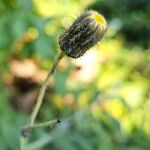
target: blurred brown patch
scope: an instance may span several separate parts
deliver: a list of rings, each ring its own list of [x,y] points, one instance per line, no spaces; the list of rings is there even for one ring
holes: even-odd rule
[[[11,73],[5,82],[9,91],[10,91],[12,95],[11,99],[11,103],[14,109],[17,110],[27,113],[31,112],[32,109],[38,95],[39,91],[39,84],[40,84],[45,80],[47,73],[48,72],[39,68],[41,67],[37,65],[34,61],[30,59],[26,59],[22,60],[13,59],[9,62],[9,66]],[[49,82],[49,84],[48,89],[52,89],[52,82]]]

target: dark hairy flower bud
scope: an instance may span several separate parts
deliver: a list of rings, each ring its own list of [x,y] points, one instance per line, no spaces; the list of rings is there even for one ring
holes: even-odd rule
[[[105,19],[102,15],[95,11],[87,11],[78,17],[67,31],[60,36],[59,41],[59,45],[61,50],[68,56],[73,58],[77,58],[82,56],[86,51],[98,43],[103,37],[107,29],[107,24]]]

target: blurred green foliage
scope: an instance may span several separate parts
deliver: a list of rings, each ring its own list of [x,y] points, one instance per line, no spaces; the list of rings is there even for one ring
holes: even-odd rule
[[[118,23],[118,28],[116,27],[118,33],[120,33],[125,38],[128,43],[130,43],[142,46],[145,49],[147,49],[150,45],[149,46],[150,40],[150,19],[149,21],[150,15],[149,11],[150,9],[150,1],[148,0],[131,0],[133,1],[127,0],[120,0],[122,1],[114,0],[98,0],[93,4],[92,4],[87,8],[90,9],[94,9],[101,12],[103,14],[110,20],[115,22],[114,26],[116,26],[116,23]]]
[[[55,127],[44,129],[35,129],[30,139],[28,149],[31,150],[47,150],[51,149],[58,150],[116,150],[150,150],[150,91],[150,51],[149,47],[150,39],[150,23],[149,18],[150,0],[124,0],[120,1],[116,0],[89,0],[85,1],[81,0],[42,0],[0,0],[0,72],[1,73],[0,86],[0,150],[19,149],[19,137],[21,126],[25,124],[29,116],[39,90],[39,86],[42,82],[39,78],[43,78],[44,71],[48,70],[57,52],[59,35],[70,25],[74,18],[84,10],[89,9],[94,9],[101,12],[105,16],[109,26],[107,34],[104,40],[97,46],[91,50],[80,59],[74,60],[64,58],[60,64],[57,71],[51,81],[45,97],[43,105],[38,116],[37,122],[41,122],[59,117],[62,119],[62,123]],[[32,76],[26,73],[34,70],[35,63],[39,72]],[[24,68],[21,66],[26,65],[26,60],[30,64]]]

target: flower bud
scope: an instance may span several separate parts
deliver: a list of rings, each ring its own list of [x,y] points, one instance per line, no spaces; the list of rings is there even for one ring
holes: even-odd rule
[[[87,11],[78,17],[67,31],[62,34],[59,39],[59,45],[61,50],[68,56],[73,58],[77,58],[82,56],[86,51],[98,43],[103,37],[107,29],[107,24],[105,19],[102,15],[95,11]]]

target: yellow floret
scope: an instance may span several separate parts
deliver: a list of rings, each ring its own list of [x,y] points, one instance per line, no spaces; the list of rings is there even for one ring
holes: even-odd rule
[[[106,26],[106,21],[104,17],[100,14],[96,13],[98,12],[93,12],[92,17],[95,21],[101,25]]]

